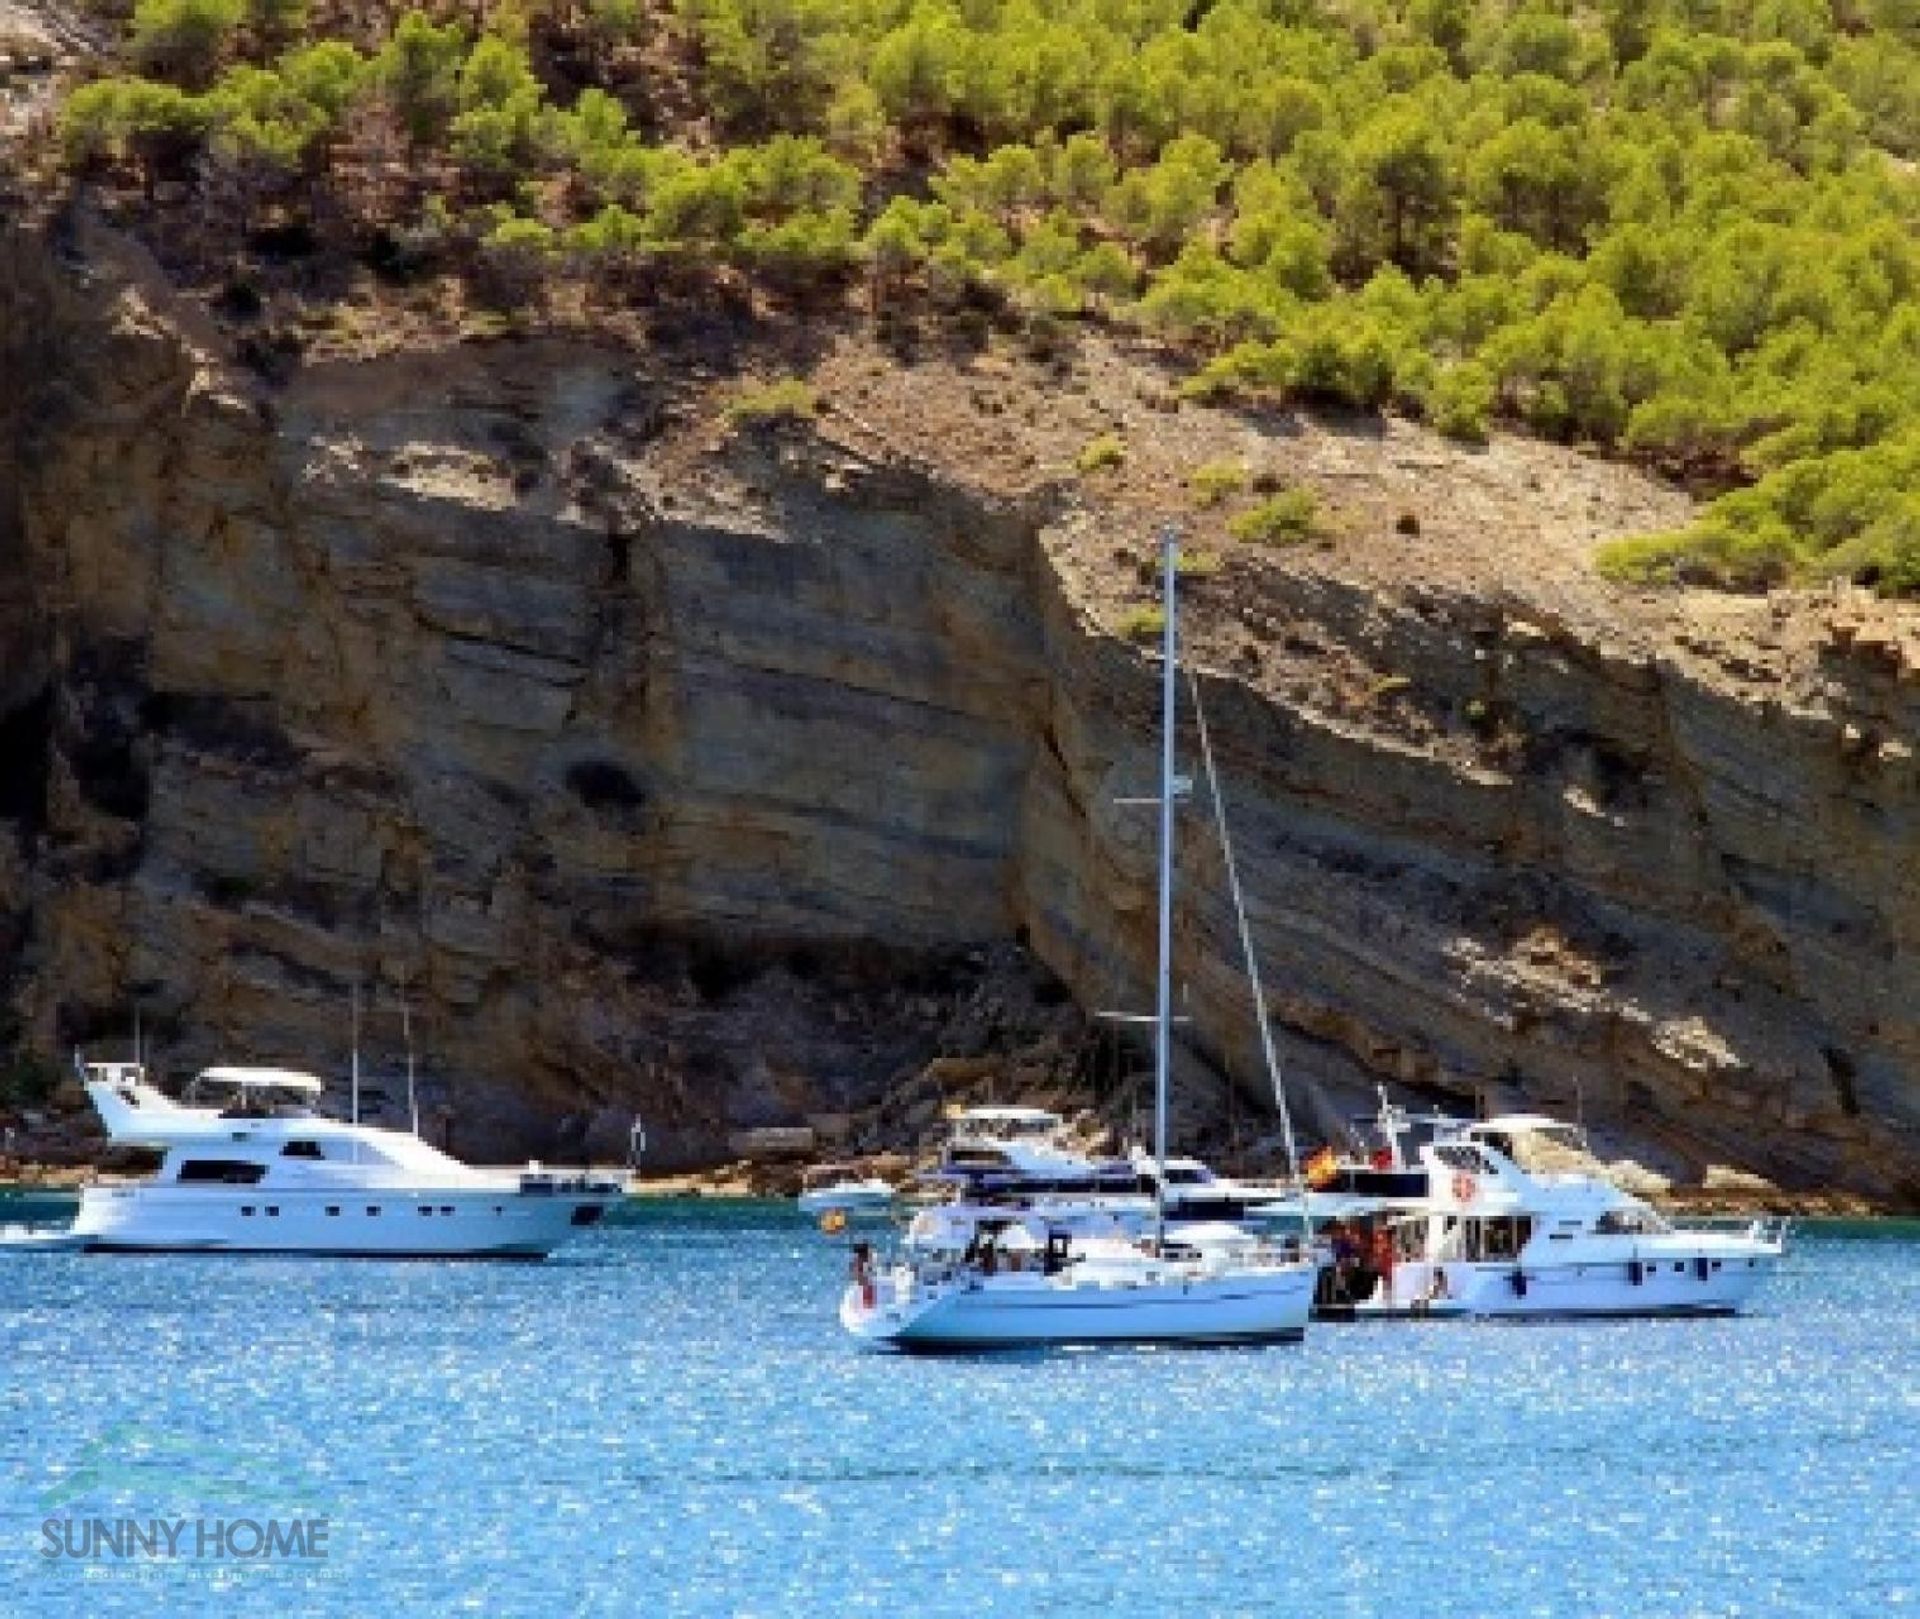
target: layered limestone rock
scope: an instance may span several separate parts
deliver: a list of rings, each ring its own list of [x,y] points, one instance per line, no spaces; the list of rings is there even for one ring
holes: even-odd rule
[[[1616,1149],[1682,1177],[1716,1166],[1920,1202],[1920,893],[1914,876],[1920,683],[1912,613],[1845,598],[1675,605],[1617,595],[1571,564],[1533,565],[1524,536],[1534,513],[1565,555],[1673,508],[1672,498],[1570,456],[1550,488],[1518,447],[1471,458],[1400,428],[1368,435],[1175,411],[1122,359],[1077,404],[1000,414],[1010,447],[985,453],[934,414],[1047,379],[833,360],[819,424],[736,430],[684,354],[549,337],[307,365],[272,386],[235,369],[122,243],[86,231],[64,259],[14,238],[0,324],[11,387],[0,450],[0,727],[0,904],[12,1016],[35,1051],[125,1032],[135,1001],[175,1073],[219,1054],[343,1065],[350,986],[368,986],[373,1046],[392,1057],[403,993],[457,1151],[617,1147],[638,1111],[663,1162],[719,1157],[733,1131],[858,1113],[939,1051],[1058,1039],[1054,1084],[1074,1073],[1072,1009],[1140,1004],[1150,979],[1152,819],[1115,801],[1152,783],[1155,665],[1118,631],[1151,551],[1152,455],[1125,497],[1073,485],[1056,442],[1084,405],[1168,458],[1228,439],[1350,504],[1349,538],[1324,552],[1234,550],[1193,588],[1193,641],[1292,1085],[1318,1135],[1384,1081],[1429,1097],[1578,1109]],[[1250,1113],[1264,1095],[1218,852],[1193,820],[1178,926],[1194,1062],[1238,1077]]]

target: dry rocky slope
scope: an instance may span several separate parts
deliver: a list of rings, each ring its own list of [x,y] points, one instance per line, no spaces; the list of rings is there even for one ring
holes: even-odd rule
[[[1152,781],[1155,664],[1119,630],[1144,601],[1155,518],[1179,510],[1214,569],[1192,582],[1193,634],[1294,1091],[1317,1135],[1387,1082],[1417,1100],[1579,1106],[1615,1148],[1685,1178],[1713,1165],[1920,1206],[1920,621],[1855,596],[1661,600],[1611,590],[1586,565],[1599,537],[1673,520],[1685,502],[1621,469],[1514,440],[1472,453],[1407,428],[1257,419],[1174,402],[1151,360],[1092,343],[1072,362],[931,354],[903,365],[853,337],[817,339],[818,422],[734,429],[700,353],[548,337],[312,363],[270,386],[226,363],[227,341],[172,300],[125,241],[78,225],[50,239],[17,228],[0,255],[0,970],[19,1040],[43,1054],[124,1035],[136,999],[172,1072],[218,1054],[343,1064],[349,985],[372,987],[371,1047],[391,1059],[402,982],[461,1152],[617,1148],[637,1110],[664,1165],[714,1160],[733,1129],[866,1109],[940,1053],[1012,1053],[1032,1087],[1089,1081],[1079,1009],[1142,1003],[1151,976],[1151,819],[1114,801]],[[1196,816],[1178,922],[1192,1039],[1188,1092],[1212,1069],[1239,1078],[1249,1118],[1263,1093],[1218,857]],[[1194,465],[1224,459],[1319,490],[1340,531],[1328,545],[1281,550],[1239,545],[1181,487]],[[1109,431],[1129,446],[1121,469],[1074,476],[1076,450]]]

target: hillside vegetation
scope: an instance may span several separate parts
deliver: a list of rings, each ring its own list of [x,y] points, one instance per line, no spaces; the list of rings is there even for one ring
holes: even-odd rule
[[[140,0],[124,20],[121,70],[70,92],[52,156],[75,179],[118,191],[130,215],[184,242],[241,325],[296,283],[309,306],[344,300],[356,274],[424,296],[605,313],[674,299],[762,308],[865,308],[878,320],[1015,320],[1050,335],[1089,319],[1150,333],[1190,359],[1188,388],[1216,398],[1406,412],[1469,440],[1498,423],[1636,458],[1721,496],[1693,529],[1613,547],[1603,565],[1625,577],[1758,585],[1835,574],[1920,595],[1920,0],[845,0],[521,0],[396,11],[374,0]]]

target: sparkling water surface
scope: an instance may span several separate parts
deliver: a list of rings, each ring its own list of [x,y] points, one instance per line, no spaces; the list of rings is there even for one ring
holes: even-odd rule
[[[1316,1328],[1304,1345],[1228,1350],[1107,1350],[934,1359],[861,1351],[833,1318],[845,1256],[784,1207],[650,1206],[542,1266],[0,1255],[0,1614],[71,1614],[1046,1615],[1584,1616],[1893,1615],[1920,1609],[1920,1224],[1810,1226],[1752,1316],[1733,1320],[1550,1324],[1393,1324]],[[325,1519],[324,1560],[49,1556],[49,1523],[77,1525],[159,1517],[207,1522]]]

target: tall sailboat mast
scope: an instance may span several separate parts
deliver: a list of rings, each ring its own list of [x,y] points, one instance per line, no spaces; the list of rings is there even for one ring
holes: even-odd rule
[[[1156,1244],[1164,1242],[1172,1018],[1171,966],[1176,784],[1175,768],[1177,636],[1177,534],[1170,526],[1163,533],[1163,637],[1161,765],[1155,1073],[1155,1124],[1154,1145],[1158,1191],[1156,1211]]]

